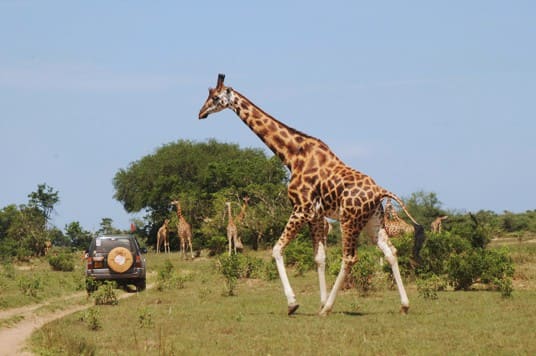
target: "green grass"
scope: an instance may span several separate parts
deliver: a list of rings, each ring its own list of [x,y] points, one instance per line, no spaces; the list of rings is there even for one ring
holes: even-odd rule
[[[467,355],[489,354],[500,355],[515,355],[536,354],[536,342],[533,336],[536,311],[536,292],[534,288],[515,290],[512,298],[502,298],[499,292],[480,291],[462,292],[438,292],[438,299],[433,300],[420,298],[414,284],[407,284],[411,305],[409,316],[399,315],[399,293],[388,289],[377,291],[366,297],[360,297],[355,290],[343,291],[339,294],[332,314],[327,317],[317,317],[319,302],[316,273],[308,272],[299,278],[289,274],[300,305],[295,316],[286,316],[286,301],[279,281],[239,280],[235,296],[225,296],[225,281],[214,267],[215,259],[198,259],[194,261],[183,261],[175,254],[170,259],[176,272],[190,276],[182,288],[158,290],[154,288],[120,301],[118,306],[95,306],[91,322],[87,316],[89,311],[83,311],[48,324],[32,335],[33,350],[42,355],[72,354],[119,355],[241,355],[303,355],[442,355],[446,354]],[[156,271],[162,267],[169,256],[149,254],[148,259],[149,270]],[[152,273],[148,282],[155,282],[157,273]],[[96,321],[101,326],[95,330],[90,327]],[[262,256],[268,258],[269,253],[265,251]]]
[[[85,289],[84,278],[84,267],[82,262],[76,264],[73,272],[65,272],[53,271],[50,265],[45,258],[36,258],[27,263],[0,265],[0,311],[6,309],[24,306],[38,303],[51,298],[60,297],[74,293]]]

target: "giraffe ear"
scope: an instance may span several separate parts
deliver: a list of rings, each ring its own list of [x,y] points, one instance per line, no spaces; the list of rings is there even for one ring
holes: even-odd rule
[[[225,74],[219,74],[218,76],[217,85],[217,89],[221,88],[223,85],[224,80],[225,78]]]

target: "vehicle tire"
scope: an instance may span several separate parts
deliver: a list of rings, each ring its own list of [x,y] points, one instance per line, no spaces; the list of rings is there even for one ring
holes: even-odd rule
[[[137,291],[140,292],[146,289],[146,280],[145,278],[136,282]]]
[[[134,261],[132,253],[126,248],[122,247],[116,247],[110,251],[107,259],[108,267],[115,272],[119,273],[123,273],[130,269]]]

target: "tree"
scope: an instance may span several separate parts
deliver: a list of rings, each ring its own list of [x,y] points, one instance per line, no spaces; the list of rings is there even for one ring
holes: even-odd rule
[[[38,185],[36,192],[32,192],[27,196],[30,198],[29,203],[29,207],[38,209],[42,213],[45,218],[45,223],[49,222],[50,216],[55,206],[60,200],[58,191],[54,191],[52,187],[46,186],[48,184],[44,183]]]
[[[174,199],[180,200],[184,215],[193,228],[194,234],[198,234],[205,221],[221,219],[223,199],[233,199],[240,201],[249,186],[262,186],[273,185],[283,187],[288,180],[288,173],[277,157],[267,157],[262,149],[241,149],[238,145],[219,143],[214,140],[200,143],[182,140],[160,147],[156,152],[130,164],[127,169],[122,169],[114,176],[115,199],[121,202],[127,212],[137,212],[143,210],[147,212],[147,218],[152,226],[149,230],[152,244],[158,228],[166,217],[173,219],[174,215],[169,203]],[[216,233],[222,230],[215,223],[206,230]],[[199,237],[194,236],[194,241],[200,241]]]
[[[102,235],[111,234],[119,234],[123,232],[119,229],[115,228],[113,225],[113,219],[109,218],[102,218],[99,230],[96,232],[99,234],[104,234]]]
[[[416,220],[418,222],[426,228],[429,227],[432,221],[439,216],[447,215],[445,211],[440,208],[442,204],[434,192],[429,192],[419,191],[411,194],[410,198],[404,200],[409,211]]]
[[[78,221],[75,221],[65,226],[65,233],[71,246],[75,248],[82,249],[87,249],[91,241],[92,235],[90,232],[84,230]]]

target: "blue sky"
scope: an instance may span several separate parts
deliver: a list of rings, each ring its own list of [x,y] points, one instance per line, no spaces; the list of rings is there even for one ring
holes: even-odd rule
[[[200,122],[196,116],[219,72],[227,74],[226,82],[272,115],[291,126],[324,140],[347,164],[373,177],[379,184],[405,198],[415,191],[435,192],[445,208],[466,211],[491,210],[520,212],[536,208],[536,143],[536,23],[535,1],[374,1],[273,1],[258,3],[251,1],[203,1],[190,5],[172,1],[66,1],[0,0],[0,145],[2,173],[0,177],[0,206],[28,203],[27,195],[43,182],[59,191],[60,200],[52,221],[59,228],[78,220],[86,230],[97,230],[102,217],[113,218],[115,226],[127,229],[131,218],[144,215],[129,215],[114,198],[112,180],[117,171],[168,143],[183,139],[202,141],[211,138],[248,147],[264,147],[261,141],[229,110]]]

